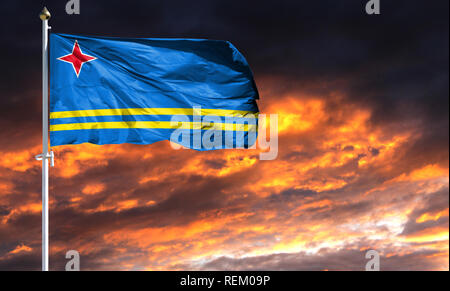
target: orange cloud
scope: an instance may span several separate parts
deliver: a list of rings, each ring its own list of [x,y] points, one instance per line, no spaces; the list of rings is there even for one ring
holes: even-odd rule
[[[117,145],[105,146],[83,145],[56,147],[56,167],[52,169],[52,212],[58,219],[52,234],[56,237],[65,235],[64,240],[54,240],[51,252],[65,252],[69,240],[85,256],[93,256],[99,268],[159,270],[197,268],[221,256],[237,259],[259,256],[304,252],[309,255],[320,257],[324,249],[336,251],[378,249],[388,260],[424,251],[423,259],[435,263],[438,269],[448,268],[448,261],[444,260],[442,254],[448,253],[448,229],[435,225],[406,236],[400,235],[414,212],[425,199],[437,191],[448,188],[448,168],[438,160],[426,157],[425,162],[417,163],[404,152],[422,136],[413,128],[406,126],[400,128],[374,126],[371,120],[373,113],[369,108],[356,105],[336,96],[325,98],[297,93],[289,93],[266,107],[265,113],[279,113],[279,158],[274,161],[259,161],[259,149],[204,152],[185,150],[175,151],[165,142],[149,146]],[[21,217],[39,221],[41,209],[39,187],[40,180],[39,163],[33,160],[32,149],[11,155],[0,166],[10,171],[33,173],[38,179],[21,184],[18,177],[1,176],[0,191],[1,233]],[[411,221],[420,224],[443,221],[449,216],[448,208],[422,213]],[[12,252],[32,252],[28,241]],[[10,191],[23,191],[16,197],[11,198]],[[110,255],[94,257],[102,251]]]
[[[89,195],[93,195],[101,192],[105,189],[105,185],[100,183],[96,183],[94,184],[87,185],[83,188],[82,192],[85,194]]]
[[[32,250],[32,248],[22,244],[23,245],[18,245],[15,249],[9,252],[9,254],[17,254],[23,252],[31,252]]]
[[[429,221],[436,221],[442,217],[448,217],[449,215],[449,208],[446,209],[438,212],[432,213],[425,213],[416,219],[416,222],[419,223],[423,223]]]
[[[431,164],[422,168],[412,171],[409,175],[403,174],[399,177],[394,180],[397,181],[417,181],[433,179],[441,177],[448,177],[449,175],[449,168],[445,169],[440,166],[436,164]]]
[[[21,172],[25,172],[30,169],[34,167],[40,167],[41,162],[35,160],[35,156],[41,153],[41,146],[36,146],[28,150],[26,150],[15,152],[8,152],[4,153],[0,152],[3,157],[0,162],[0,166],[14,171]]]
[[[428,228],[407,237],[406,240],[408,242],[420,242],[418,243],[424,242],[443,241],[447,241],[448,243],[449,237],[449,230],[447,226],[447,228],[439,227],[440,226],[436,227]]]

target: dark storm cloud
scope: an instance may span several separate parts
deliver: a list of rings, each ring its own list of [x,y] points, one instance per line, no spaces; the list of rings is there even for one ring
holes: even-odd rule
[[[45,3],[54,14],[51,23],[55,32],[125,36],[168,37],[200,37],[232,40],[244,53],[255,71],[257,80],[265,76],[284,76],[283,86],[308,89],[325,93],[338,90],[347,94],[353,101],[373,108],[372,121],[376,124],[392,124],[410,119],[421,119],[429,130],[448,131],[448,9],[448,1],[414,2],[397,0],[383,3],[383,13],[378,16],[369,16],[364,13],[364,1],[345,2],[339,1],[232,1],[130,1],[83,1],[81,16],[66,16],[62,1],[15,1],[7,5],[6,22],[14,23],[14,28],[7,30],[1,41],[6,70],[2,70],[0,81],[3,96],[0,100],[2,137],[0,142],[4,149],[11,150],[28,147],[39,141],[40,103],[40,24],[36,14]],[[428,143],[443,142],[448,146],[448,141],[428,139]],[[321,84],[315,87],[302,86],[312,82]]]
[[[38,271],[41,263],[40,254],[36,253],[30,253],[20,254],[16,256],[10,256],[5,258],[5,257],[0,260],[0,270],[17,271]]]
[[[427,221],[421,223],[416,221],[420,217],[424,214],[435,214],[441,211],[448,209],[449,203],[449,190],[450,189],[446,188],[436,192],[428,195],[416,209],[410,214],[408,222],[406,224],[402,234],[406,236],[414,234],[424,230],[430,229],[434,227],[439,227],[444,229],[449,227],[449,217],[445,215],[435,220],[431,220]]]
[[[350,270],[365,270],[365,266],[368,261],[365,257],[365,252],[355,249],[351,249],[350,245],[347,249],[338,250],[324,249],[313,255],[307,254],[302,252],[293,254],[276,254],[238,259],[222,257],[204,264],[200,269],[203,270],[231,270],[248,271],[259,270],[282,271],[293,271]],[[426,256],[440,254],[436,251],[421,251],[410,254],[386,257],[380,256],[380,269],[385,271],[401,269],[407,271],[429,269],[438,267],[427,260]],[[183,269],[196,269],[192,266],[182,266]],[[412,260],[417,263],[411,264]]]
[[[110,161],[107,166],[94,167],[72,178],[67,182],[63,179],[52,180],[55,185],[52,192],[60,203],[51,214],[51,221],[58,221],[54,230],[58,235],[52,239],[60,241],[73,239],[73,234],[79,237],[99,229],[103,232],[119,229],[130,229],[144,227],[161,227],[169,225],[186,225],[197,219],[199,214],[216,209],[225,209],[230,202],[230,198],[222,192],[237,188],[251,180],[252,172],[239,172],[224,178],[206,178],[196,175],[178,175],[158,181],[141,184],[136,180],[141,178],[140,174],[145,173],[148,165],[158,166],[164,164],[164,158],[158,156],[148,161],[134,166],[125,159],[115,159]],[[70,189],[70,192],[80,194],[84,185],[100,181],[107,182],[107,188],[91,197],[84,195],[77,212],[68,201],[72,196],[64,189]],[[138,206],[118,212],[114,209],[99,212],[87,213],[85,211],[94,210],[108,202],[115,203],[119,200],[128,200],[135,198],[138,202]],[[153,199],[159,202],[156,206],[144,206],[147,201]],[[108,177],[108,181],[103,180]]]
[[[114,1],[83,1],[81,16],[66,16],[62,1],[36,1],[31,4],[26,1],[15,1],[8,6],[7,22],[14,23],[14,31],[6,31],[8,37],[1,40],[8,53],[7,63],[10,70],[2,79],[11,78],[4,84],[13,89],[27,80],[32,72],[33,88],[38,88],[39,59],[40,27],[36,14],[44,2],[55,13],[51,21],[55,32],[156,37],[204,37],[230,40],[243,50],[253,67],[257,77],[267,75],[281,75],[294,80],[298,85],[314,79],[346,91],[357,101],[369,103],[380,111],[372,118],[379,122],[405,115],[405,101],[412,103],[406,110],[415,110],[432,118],[441,119],[448,116],[448,1],[441,0],[430,3],[425,1],[415,2],[399,0],[384,2],[382,14],[378,16],[367,16],[364,11],[364,1],[343,2],[339,1],[241,1],[172,1]],[[13,19],[20,12],[19,21]],[[329,86],[329,90],[337,89]]]

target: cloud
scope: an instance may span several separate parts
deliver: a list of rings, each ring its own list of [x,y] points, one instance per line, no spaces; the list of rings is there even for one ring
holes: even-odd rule
[[[254,70],[261,97],[259,104],[263,113],[279,113],[279,155],[275,161],[259,161],[259,150],[239,150],[204,152],[171,149],[167,141],[148,146],[128,145],[95,146],[90,145],[56,147],[56,167],[51,169],[50,211],[51,265],[54,270],[64,270],[66,251],[74,249],[80,251],[83,270],[163,270],[171,269],[363,270],[366,261],[363,255],[368,248],[380,251],[382,270],[417,270],[448,269],[448,16],[448,1],[407,5],[402,2],[385,3],[386,13],[375,19],[364,14],[361,5],[349,5],[331,1],[324,3],[281,1],[271,4],[230,1],[200,1],[188,4],[183,1],[159,1],[130,3],[126,8],[134,19],[123,16],[123,3],[119,1],[91,1],[82,7],[82,14],[76,18],[65,15],[60,1],[45,1],[55,15],[51,24],[57,32],[138,36],[204,37],[230,40],[244,52]],[[8,6],[7,18],[20,10],[26,19],[15,24],[16,33],[6,35],[1,41],[5,51],[5,70],[0,79],[5,97],[0,100],[0,211],[0,270],[36,270],[40,268],[40,163],[33,159],[40,151],[40,29],[36,15],[42,7],[36,3],[23,10],[20,0]],[[186,13],[186,5],[195,6]],[[92,17],[100,20],[92,26]]]
[[[421,205],[412,211],[402,233],[402,235],[409,237],[413,237],[422,233],[429,234],[427,231],[432,230],[438,231],[435,235],[442,237],[448,236],[449,220],[448,210],[449,200],[449,191],[448,187],[437,192],[429,194],[423,199]]]
[[[280,254],[276,254],[238,259],[234,259],[226,257],[222,257],[206,263],[199,268],[201,270],[217,270],[222,271],[226,270],[251,271],[259,270],[276,271],[336,271],[355,270],[364,271],[368,261],[365,257],[365,252],[358,249],[344,249],[340,250],[326,249],[322,249],[316,254],[300,253]],[[412,271],[419,271],[425,269],[439,269],[445,260],[445,255],[436,251],[419,251],[415,253],[385,257],[380,258],[380,270],[385,271],[399,270]],[[193,266],[178,266],[184,269],[191,269]]]

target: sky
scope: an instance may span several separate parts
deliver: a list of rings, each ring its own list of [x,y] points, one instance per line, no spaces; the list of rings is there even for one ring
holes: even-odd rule
[[[39,270],[41,265],[41,165],[33,157],[41,152],[41,22],[37,16],[44,5],[50,9],[52,32],[131,37],[180,37],[230,40],[243,54],[252,68],[260,94],[260,113],[279,115],[279,152],[276,160],[259,160],[260,149],[201,152],[190,150],[173,151],[168,142],[145,145],[83,145],[55,147],[55,167],[50,169],[50,269],[64,270],[67,250],[76,250],[81,254],[81,270],[364,270],[367,250],[379,251],[381,270],[449,270],[449,0],[421,1],[381,0],[381,15],[368,15],[364,12],[365,0],[339,1],[243,1],[231,0],[199,1],[151,0],[147,1],[81,0],[81,15],[66,15],[64,1],[34,1],[16,0],[4,3],[2,34],[0,41],[3,68],[0,72],[0,235],[0,270]]]

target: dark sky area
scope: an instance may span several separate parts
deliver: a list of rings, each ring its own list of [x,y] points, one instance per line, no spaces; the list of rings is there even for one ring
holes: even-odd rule
[[[434,122],[448,122],[448,1],[383,1],[381,15],[369,16],[364,11],[365,1],[258,1],[162,1],[81,1],[81,15],[66,15],[64,1],[8,1],[5,22],[10,24],[3,27],[2,48],[6,70],[2,71],[2,92],[10,98],[2,98],[2,128],[10,128],[10,124],[29,123],[30,119],[19,118],[15,110],[30,110],[22,113],[38,121],[39,115],[31,106],[41,100],[23,90],[39,90],[41,31],[40,21],[36,14],[45,4],[54,15],[50,22],[54,32],[78,34],[136,37],[178,37],[219,39],[230,40],[243,52],[254,70],[256,78],[263,76],[278,76],[288,81],[277,90],[288,90],[290,86],[299,86],[303,83],[331,80],[336,89],[345,90],[349,96],[358,102],[369,103],[376,108],[373,122],[390,122],[411,113],[422,114]],[[408,107],[405,111],[405,101]]]

